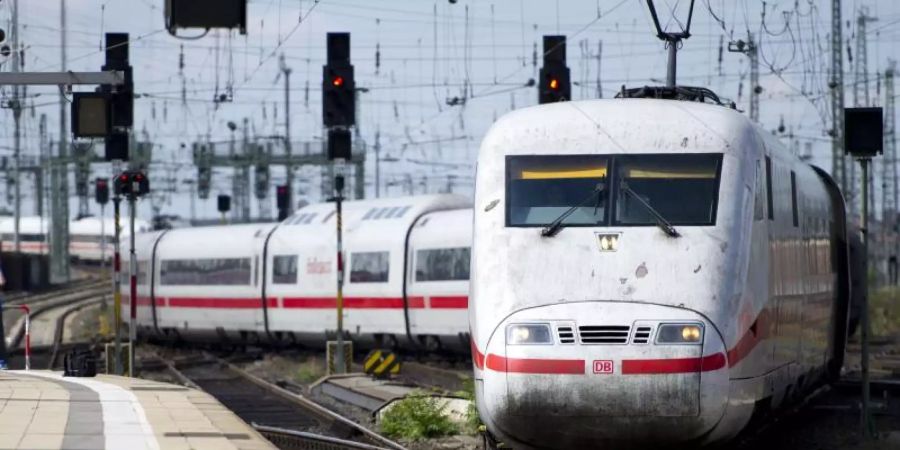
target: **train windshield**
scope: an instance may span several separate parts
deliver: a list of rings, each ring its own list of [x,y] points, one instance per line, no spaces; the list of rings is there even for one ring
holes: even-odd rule
[[[614,225],[653,225],[658,222],[647,205],[673,225],[711,225],[715,223],[719,170],[722,159],[721,154],[680,154],[676,155],[624,155],[615,157],[616,184]]]
[[[591,155],[553,155],[551,156],[509,156],[507,160],[507,222],[509,226],[542,226],[547,225],[574,208],[562,221],[567,226],[596,226],[607,222],[607,196],[598,190],[598,185],[605,185],[609,164],[609,158],[605,156]]]
[[[507,227],[532,227],[547,226],[563,215],[563,226],[653,226],[659,222],[653,211],[672,225],[713,225],[715,221],[722,154],[637,154],[633,155],[535,155],[506,156]]]

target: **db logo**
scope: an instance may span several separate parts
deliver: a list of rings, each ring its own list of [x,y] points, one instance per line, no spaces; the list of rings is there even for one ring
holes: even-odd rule
[[[614,365],[612,360],[593,360],[593,372],[596,374],[614,374]]]

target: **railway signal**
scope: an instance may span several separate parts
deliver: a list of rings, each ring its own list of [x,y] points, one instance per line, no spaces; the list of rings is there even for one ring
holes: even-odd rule
[[[280,221],[286,219],[291,202],[291,193],[288,185],[277,185],[276,188],[276,203],[278,210],[278,220]]]
[[[100,92],[108,98],[107,112],[109,131],[105,137],[105,157],[107,161],[118,160],[127,161],[130,137],[128,129],[133,125],[133,107],[134,101],[132,71],[129,60],[129,33],[106,33],[106,44],[105,63],[102,68],[104,71],[115,70],[124,72],[124,83],[113,91],[112,87],[108,85],[101,85]],[[76,122],[73,117],[73,127]]]
[[[883,109],[879,107],[862,107],[860,108],[845,108],[844,113],[845,118],[843,134],[845,152],[856,158],[860,164],[862,171],[862,230],[865,254],[869,256],[869,169],[872,158],[883,153],[884,132]],[[874,423],[871,416],[870,407],[869,339],[870,327],[867,295],[862,295],[860,309],[861,372],[862,384],[862,420],[864,436],[870,437],[875,435]],[[864,269],[863,273],[868,273],[868,269]]]
[[[227,212],[231,210],[231,197],[228,195],[220,194],[217,198],[217,210],[221,213],[221,217],[222,223],[226,223],[226,216]]]
[[[95,198],[96,202],[102,206],[108,203],[109,199],[109,187],[107,178],[97,178],[95,181]]]
[[[562,35],[544,35],[543,40],[543,65],[540,70],[540,80],[538,84],[538,103],[543,104],[571,100],[571,94],[570,71],[566,64],[566,37]]]
[[[350,131],[346,129],[330,129],[328,132],[327,153],[328,159],[332,161],[339,159],[347,161],[351,160],[352,154],[351,147],[352,139]]]
[[[125,171],[116,177],[114,189],[117,196],[120,195],[124,196],[130,200],[143,196],[149,193],[149,181],[144,173],[137,171]]]
[[[327,64],[323,66],[322,97],[322,103],[323,122],[326,127],[338,126],[347,127],[355,125],[356,117],[354,68],[350,63],[350,33],[327,33]]]

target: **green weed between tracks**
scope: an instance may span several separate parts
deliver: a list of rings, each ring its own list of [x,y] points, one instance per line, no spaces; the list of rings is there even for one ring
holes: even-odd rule
[[[460,434],[466,434],[473,435],[477,433],[481,423],[474,400],[474,381],[467,377],[463,382],[463,390],[456,392],[455,396],[471,402],[468,407],[461,422],[457,422],[450,418],[446,401],[440,397],[435,397],[426,392],[418,392],[399,401],[382,416],[380,427],[382,433],[389,437],[410,441],[414,441]]]
[[[422,393],[416,393],[399,401],[383,415],[380,426],[382,433],[391,438],[398,438],[411,441],[446,436],[456,434],[460,428],[452,420],[445,415],[446,403],[439,398],[432,397]]]

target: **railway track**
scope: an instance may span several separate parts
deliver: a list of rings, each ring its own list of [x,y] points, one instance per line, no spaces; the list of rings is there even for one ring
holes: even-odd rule
[[[103,280],[84,280],[54,291],[14,299],[6,304],[10,306],[26,305],[30,308],[31,356],[31,367],[37,369],[55,369],[61,354],[72,348],[90,343],[65,341],[65,330],[67,321],[76,313],[100,302],[109,290],[108,283]],[[17,308],[9,308],[4,311],[4,321],[10,325],[4,328],[9,332],[6,337],[10,360],[10,368],[24,368],[25,314]]]
[[[283,449],[306,448],[341,449],[364,449],[381,448],[401,450],[403,446],[372,431],[353,421],[330,410],[304,397],[249,373],[225,360],[205,352],[184,358],[167,361],[158,358],[173,376],[184,384],[206,391],[247,422],[253,424],[265,435],[272,437],[273,441]]]
[[[46,297],[34,302],[28,301],[28,305],[31,309],[31,321],[33,322],[41,316],[57,308],[66,307],[101,297],[108,292],[108,286],[103,283],[87,286],[74,292],[69,290],[64,291],[54,296]],[[14,349],[20,347],[25,334],[24,317],[20,315],[10,330],[9,348]]]

